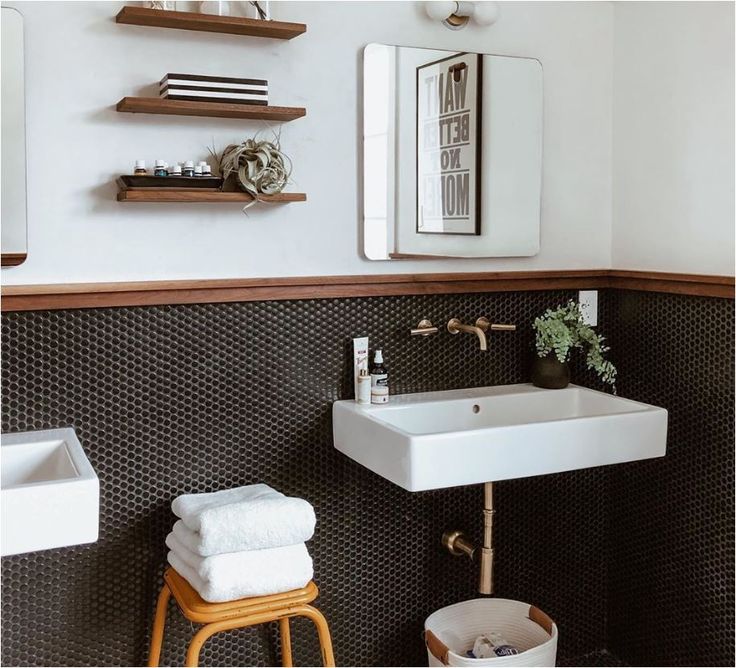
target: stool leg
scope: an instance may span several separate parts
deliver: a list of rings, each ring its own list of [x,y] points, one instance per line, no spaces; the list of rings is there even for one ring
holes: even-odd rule
[[[168,603],[171,595],[171,591],[165,582],[159,594],[152,630],[148,664],[149,668],[159,666],[161,649],[163,640],[164,630],[166,620]]]
[[[204,643],[213,635],[219,631],[228,630],[235,627],[229,625],[227,621],[205,625],[199,629],[193,637],[187,650],[185,666],[190,667],[197,667],[198,665],[200,651]]]
[[[281,642],[282,656],[282,666],[287,667],[293,666],[290,629],[289,620],[288,616],[279,620],[279,625]]]
[[[327,667],[334,667],[335,663],[329,627],[325,618],[320,611],[313,607],[308,605],[304,605],[294,609],[291,614],[299,615],[306,617],[312,621],[317,629],[323,661],[323,665]]]

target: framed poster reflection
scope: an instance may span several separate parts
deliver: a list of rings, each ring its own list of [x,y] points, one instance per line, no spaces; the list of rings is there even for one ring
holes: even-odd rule
[[[416,231],[423,234],[444,234],[481,235],[480,206],[482,67],[482,55],[462,53],[417,67],[417,120],[416,176],[417,190]]]

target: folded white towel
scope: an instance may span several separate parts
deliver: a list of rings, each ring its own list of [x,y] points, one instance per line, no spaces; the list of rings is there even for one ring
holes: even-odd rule
[[[268,549],[228,553],[203,558],[188,551],[171,532],[165,540],[170,549],[167,558],[172,567],[191,584],[204,600],[211,602],[222,602],[247,597],[274,594],[305,587],[313,577],[312,560],[304,544]]]
[[[313,507],[304,499],[287,497],[265,484],[258,484],[210,493],[181,495],[172,502],[172,510],[183,522],[175,531],[178,539],[190,550],[202,556],[245,550],[266,549],[302,543],[310,539],[314,532],[316,519]]]

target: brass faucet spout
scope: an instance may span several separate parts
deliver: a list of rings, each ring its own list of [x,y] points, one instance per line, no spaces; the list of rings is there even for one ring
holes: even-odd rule
[[[448,331],[453,334],[457,334],[461,332],[474,334],[478,337],[480,344],[480,350],[485,351],[487,350],[487,340],[485,332],[481,327],[463,324],[459,319],[453,318],[448,322],[447,327]]]

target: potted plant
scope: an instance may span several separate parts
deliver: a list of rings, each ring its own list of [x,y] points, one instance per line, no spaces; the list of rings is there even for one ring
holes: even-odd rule
[[[610,348],[604,344],[604,337],[598,334],[584,322],[582,312],[579,304],[571,300],[567,305],[548,310],[540,317],[536,318],[533,324],[536,336],[536,354],[532,370],[532,381],[535,386],[544,388],[557,389],[566,387],[570,380],[569,361],[572,350],[577,348],[585,351],[587,368],[595,370],[602,381],[611,385],[615,394],[616,367],[609,361],[604,359],[604,355]]]

